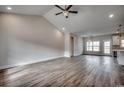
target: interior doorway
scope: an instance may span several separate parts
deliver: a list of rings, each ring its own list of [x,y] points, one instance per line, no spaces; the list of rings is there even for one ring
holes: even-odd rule
[[[71,57],[75,56],[74,55],[74,38],[75,37],[71,36]]]

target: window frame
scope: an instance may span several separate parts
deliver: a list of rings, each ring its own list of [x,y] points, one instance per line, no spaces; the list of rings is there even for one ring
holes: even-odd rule
[[[103,45],[104,49],[104,54],[111,54],[111,42],[109,41],[104,41],[104,47]],[[105,45],[106,42],[109,42],[109,45]],[[106,52],[106,50],[109,50],[109,52]]]
[[[93,45],[92,41],[87,41],[86,44],[86,51],[91,52],[93,51],[92,45]],[[88,45],[88,43],[89,43],[89,44]],[[90,51],[90,49],[91,49],[91,50]]]
[[[93,52],[99,52],[100,50],[100,41],[93,41],[93,48]],[[95,42],[99,43],[98,44],[97,46],[97,44],[95,45],[94,46]],[[96,48],[98,48],[98,50],[94,50]]]
[[[100,41],[96,40],[92,41],[87,41],[86,44],[86,51],[89,52],[99,52],[100,50]],[[99,44],[97,45],[96,43],[96,45],[93,43],[97,42]],[[93,50],[96,48],[98,48],[98,50]],[[89,44],[88,45],[88,43],[89,43]]]
[[[121,39],[121,47],[124,48],[124,39]],[[122,43],[122,41],[123,41],[123,42]]]

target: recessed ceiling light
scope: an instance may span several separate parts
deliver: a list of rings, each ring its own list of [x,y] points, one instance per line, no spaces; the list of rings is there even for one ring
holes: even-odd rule
[[[118,34],[120,32],[117,31],[116,33]]]
[[[109,17],[109,18],[113,18],[114,16],[114,14],[110,14]]]
[[[8,10],[12,10],[12,8],[10,7],[5,8]]]
[[[62,30],[65,30],[65,27],[63,27]]]

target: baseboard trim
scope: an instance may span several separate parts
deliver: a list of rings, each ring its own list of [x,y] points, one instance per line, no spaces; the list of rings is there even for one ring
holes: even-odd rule
[[[72,56],[68,55],[64,55],[64,57],[69,57],[70,58]]]
[[[63,56],[59,56],[57,57],[45,58],[45,59],[34,61],[36,62],[32,61],[34,62],[29,61],[31,62],[22,63],[14,64],[2,66],[0,66],[0,70],[5,69],[6,69],[18,66],[22,66],[36,63],[48,61],[60,58],[65,57]]]
[[[99,56],[112,56],[110,53],[110,55],[98,54],[82,54],[84,55],[88,55]]]
[[[74,54],[74,56],[79,56],[83,54],[81,54]]]
[[[69,52],[65,52],[64,55],[64,57],[71,57],[70,53]]]

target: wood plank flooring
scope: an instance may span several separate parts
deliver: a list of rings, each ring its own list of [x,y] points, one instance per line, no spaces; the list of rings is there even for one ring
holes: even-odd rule
[[[124,66],[122,66],[118,65],[117,59],[111,57],[99,56],[94,56],[85,55],[76,57],[68,58],[61,58],[49,61],[37,63],[29,65],[16,67],[8,69],[2,70],[0,70],[0,86],[7,87],[119,87],[124,85]]]

